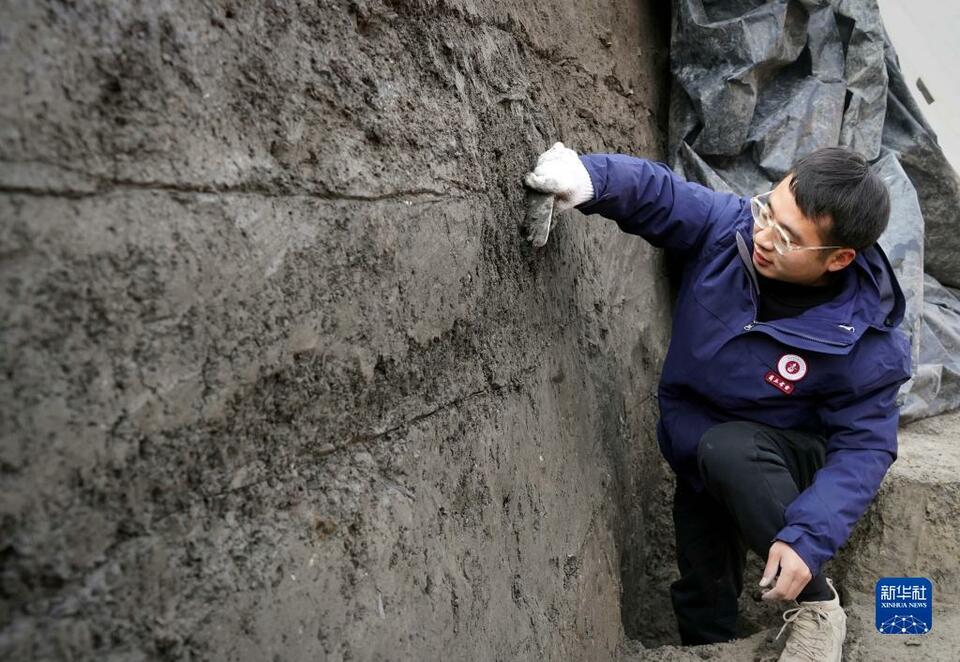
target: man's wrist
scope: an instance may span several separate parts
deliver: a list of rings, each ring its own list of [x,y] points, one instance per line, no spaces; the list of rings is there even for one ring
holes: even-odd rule
[[[592,174],[587,166],[587,155],[578,155],[578,160],[580,167],[578,172],[576,192],[573,201],[573,206],[577,207],[590,202],[595,198],[595,188]]]
[[[806,545],[803,542],[803,535],[786,535],[782,538],[779,534],[774,538],[774,542],[781,542],[785,544],[804,562],[811,574],[815,576],[819,571],[820,566],[813,557]]]

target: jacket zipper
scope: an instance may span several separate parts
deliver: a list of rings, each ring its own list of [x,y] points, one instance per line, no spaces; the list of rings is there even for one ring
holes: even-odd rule
[[[849,343],[843,343],[821,339],[797,332],[780,329],[773,325],[755,320],[742,328],[746,331],[750,331],[757,326],[765,326],[776,330],[782,333],[799,337],[811,341],[823,344],[841,347],[845,347],[849,345]]]

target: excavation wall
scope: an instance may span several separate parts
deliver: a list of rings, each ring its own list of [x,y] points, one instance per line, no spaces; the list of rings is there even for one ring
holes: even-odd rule
[[[0,9],[0,324],[2,330],[0,655],[5,659],[422,660],[605,659],[638,621],[645,586],[669,564],[669,482],[654,442],[656,380],[668,333],[669,295],[659,253],[600,218],[565,213],[546,248],[535,252],[517,240],[524,197],[519,181],[541,151],[558,139],[581,151],[619,151],[662,158],[669,18],[650,1],[591,0],[558,6],[530,1],[73,2],[9,0]]]

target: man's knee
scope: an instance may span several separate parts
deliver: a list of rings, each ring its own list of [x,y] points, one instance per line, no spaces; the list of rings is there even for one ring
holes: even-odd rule
[[[698,445],[697,458],[699,471],[702,479],[708,484],[736,480],[743,480],[750,474],[745,470],[755,456],[756,446],[755,437],[757,430],[756,426],[748,422],[740,421],[733,421],[716,425],[703,434]]]

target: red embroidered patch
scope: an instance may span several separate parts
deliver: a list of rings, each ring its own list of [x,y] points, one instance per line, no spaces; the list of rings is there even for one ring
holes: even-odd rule
[[[765,381],[774,386],[786,394],[791,394],[795,387],[792,383],[773,371],[768,371],[765,376]]]

